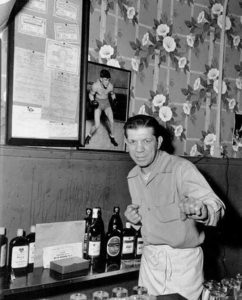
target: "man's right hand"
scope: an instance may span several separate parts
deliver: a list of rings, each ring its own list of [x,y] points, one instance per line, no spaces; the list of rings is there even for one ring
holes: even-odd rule
[[[92,100],[91,102],[91,106],[95,109],[99,107],[99,102],[95,100]]]
[[[128,221],[129,221],[134,224],[136,224],[140,223],[142,218],[141,217],[138,210],[139,209],[139,205],[135,204],[132,204],[128,205],[125,212],[124,213],[124,214]]]

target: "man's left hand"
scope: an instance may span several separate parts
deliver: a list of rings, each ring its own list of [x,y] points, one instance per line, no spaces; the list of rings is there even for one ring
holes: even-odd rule
[[[206,205],[200,201],[192,198],[184,198],[179,204],[179,205],[181,212],[181,219],[184,220],[187,218],[190,218],[196,220],[202,221],[206,221],[208,217],[208,209]]]

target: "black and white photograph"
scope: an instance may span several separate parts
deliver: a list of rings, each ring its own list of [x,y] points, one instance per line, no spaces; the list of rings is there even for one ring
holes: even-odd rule
[[[86,105],[86,127],[85,148],[119,151],[124,151],[125,149],[123,134],[123,127],[128,115],[130,91],[130,80],[131,72],[127,70],[109,66],[93,62],[88,62],[87,94]]]

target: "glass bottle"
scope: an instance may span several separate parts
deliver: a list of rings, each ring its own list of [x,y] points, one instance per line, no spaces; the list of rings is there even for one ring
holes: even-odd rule
[[[8,240],[6,236],[6,228],[4,227],[0,227],[0,272],[4,270],[6,267],[7,250]]]
[[[83,254],[83,255],[86,260],[87,258],[87,250],[89,238],[89,234],[90,228],[92,221],[92,209],[90,208],[86,208],[85,226],[84,245]]]
[[[126,222],[126,226],[123,230],[122,245],[121,259],[123,260],[127,260],[134,259],[134,244],[135,238],[134,231],[131,227],[131,223],[130,222]]]
[[[139,229],[135,231],[135,246],[134,255],[135,259],[140,259],[142,255],[143,247],[143,241],[141,233],[141,228],[139,228]]]
[[[35,247],[35,232],[36,230],[35,225],[32,225],[30,228],[30,232],[26,237],[27,240],[29,244],[28,245],[28,270],[31,271],[33,270],[34,265]]]
[[[108,229],[109,233],[112,229],[114,223],[115,224],[117,225],[117,229],[119,229],[122,233],[123,229],[123,226],[122,221],[120,215],[120,208],[118,206],[114,206],[113,210],[113,214],[110,219],[108,227]]]
[[[106,237],[106,258],[107,264],[115,264],[120,265],[121,253],[121,252],[122,232],[117,228],[117,224],[113,224],[113,225],[109,232],[107,232]]]
[[[98,214],[99,208],[93,208],[92,213],[92,222],[90,226],[89,237],[88,245],[87,250],[87,256],[91,263],[92,264],[98,260],[100,259],[101,253],[101,247],[102,233],[103,229],[102,222],[100,222],[100,215]]]
[[[17,236],[10,241],[9,246],[9,267],[13,272],[15,276],[22,275],[27,273],[28,263],[28,240],[23,235],[23,229],[18,229],[17,232]]]

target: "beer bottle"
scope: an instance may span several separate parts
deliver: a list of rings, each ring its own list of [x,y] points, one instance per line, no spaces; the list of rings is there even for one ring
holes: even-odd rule
[[[114,224],[118,225],[117,226],[117,229],[121,231],[122,233],[123,229],[123,226],[122,221],[120,215],[120,208],[118,206],[114,206],[113,210],[113,214],[110,219],[108,227],[108,232],[112,231],[113,225]]]
[[[134,259],[134,242],[135,238],[134,231],[131,227],[131,223],[130,222],[126,222],[126,226],[123,230],[122,245],[121,259],[123,260],[127,260]]]

